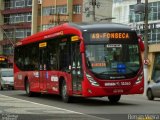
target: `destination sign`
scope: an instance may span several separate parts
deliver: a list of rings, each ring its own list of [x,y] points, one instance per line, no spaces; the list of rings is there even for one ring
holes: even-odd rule
[[[96,40],[97,41],[98,40],[102,41],[100,40],[111,39],[118,39],[116,40],[121,39],[129,39],[130,38],[129,33],[124,33],[126,32],[121,33],[115,32],[117,33],[92,33],[91,32],[90,37],[93,41]]]

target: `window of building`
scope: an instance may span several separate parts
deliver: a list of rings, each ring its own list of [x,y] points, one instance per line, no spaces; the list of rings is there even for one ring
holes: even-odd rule
[[[14,54],[13,53],[13,46],[9,44],[8,45],[4,45],[3,48],[3,54],[8,55]]]
[[[11,30],[6,30],[4,36],[11,39],[11,40],[20,39],[24,38],[31,35],[31,29],[13,29]],[[15,41],[14,40],[14,42],[15,42]]]
[[[30,6],[32,6],[32,0],[5,0],[5,9],[7,9],[20,8]]]
[[[57,6],[57,13],[62,14],[66,14],[67,12],[67,6],[65,5],[61,6]]]
[[[148,19],[153,21],[156,20],[160,20],[160,1],[156,2],[152,2],[148,3],[149,8],[148,6],[149,10],[150,9],[149,15],[147,16],[149,16]],[[140,22],[144,21],[144,14],[136,14],[134,12],[134,5],[130,5],[129,7],[130,11],[129,16],[129,21],[132,22]],[[135,14],[135,16],[135,20],[132,19]]]
[[[13,37],[13,31],[9,30],[10,31],[6,31],[4,35],[5,36],[8,38],[13,39],[14,35]]]
[[[32,0],[27,0],[27,6],[32,6]]]
[[[22,14],[12,14],[8,16],[4,16],[4,23],[10,23],[10,24],[22,22],[31,22],[32,20],[32,14],[30,13],[26,13]]]
[[[24,22],[24,14],[17,14],[15,17],[14,23]]]
[[[160,20],[160,1],[156,1],[158,2],[149,2],[148,4],[150,12],[149,12],[148,16],[148,20],[151,21],[155,21]],[[140,22],[144,22],[144,14],[135,14],[134,9],[134,5],[130,5],[129,8],[130,12],[129,10],[129,22],[132,23]],[[160,40],[160,32],[159,28],[150,29],[149,27],[148,36],[149,36],[148,39],[149,42],[159,42]],[[142,30],[142,28],[139,30],[137,30],[139,34],[140,33],[142,35],[144,35],[144,27]]]
[[[51,7],[44,7],[42,10],[42,15],[45,16],[50,15],[51,9]]]
[[[31,22],[32,21],[32,17],[31,13],[28,13],[27,16],[27,22]]]
[[[5,1],[5,9],[10,9],[10,3],[7,1]]]
[[[48,7],[44,7],[42,11],[42,15],[45,16],[56,14],[59,14],[57,13],[62,14],[66,14],[67,12],[67,6],[65,5],[61,5],[63,6],[57,6],[56,8],[53,6]]]
[[[10,21],[10,17],[8,16],[4,16],[4,22],[5,24],[9,24]]]
[[[74,5],[73,8],[73,14],[81,14],[81,5]]]
[[[54,22],[53,24],[50,24],[42,25],[42,30],[46,30],[50,28],[55,26]]]
[[[15,1],[15,6],[16,8],[20,8],[25,6],[25,1],[23,0],[19,1]]]
[[[14,8],[14,1],[10,1],[10,8]]]
[[[25,37],[24,34],[24,30],[20,29],[18,30],[16,30],[15,35],[16,33],[16,38],[24,38]]]
[[[10,24],[15,23],[15,18],[12,14],[9,18],[9,22]]]
[[[157,40],[160,40],[160,29],[157,29]]]
[[[50,10],[50,15],[52,15],[56,14],[56,11],[55,7],[51,7]]]
[[[31,34],[31,29],[26,29],[25,33],[25,37],[32,35]]]

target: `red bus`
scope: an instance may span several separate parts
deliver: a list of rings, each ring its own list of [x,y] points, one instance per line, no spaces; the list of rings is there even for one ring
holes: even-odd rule
[[[57,94],[62,96],[62,100],[65,102],[69,102],[72,100],[72,96],[91,97],[101,97],[108,96],[109,102],[119,102],[121,95],[136,94],[142,94],[144,90],[143,63],[142,64],[141,51],[139,42],[139,38],[134,30],[131,30],[127,25],[111,23],[107,24],[80,24],[66,23],[61,25],[60,25],[38,33],[21,40],[17,43],[15,47],[14,60],[14,85],[15,89],[25,90],[29,97],[36,93]]]
[[[8,57],[4,55],[0,55],[0,68],[8,68],[12,65],[10,65]]]

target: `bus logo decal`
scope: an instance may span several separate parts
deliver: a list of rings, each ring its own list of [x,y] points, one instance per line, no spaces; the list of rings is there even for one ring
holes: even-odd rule
[[[39,72],[33,72],[34,76],[38,78],[39,78]]]
[[[22,80],[22,75],[20,73],[18,76],[19,81],[20,80]]]
[[[46,38],[51,38],[57,36],[65,34],[62,32],[64,31],[61,31],[59,32],[45,36],[43,37]]]
[[[51,81],[57,82],[58,80],[58,76],[56,76],[52,75],[51,77]]]
[[[46,79],[50,78],[49,77],[48,72],[46,72]]]

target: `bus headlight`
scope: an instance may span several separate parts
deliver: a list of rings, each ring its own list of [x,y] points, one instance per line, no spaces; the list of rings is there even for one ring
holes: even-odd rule
[[[91,84],[91,85],[95,86],[99,86],[99,84],[95,81],[93,77],[86,73],[86,76],[89,81]]]
[[[143,75],[143,71],[139,76],[136,82],[136,84],[140,83],[142,81]]]

